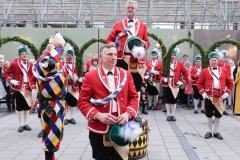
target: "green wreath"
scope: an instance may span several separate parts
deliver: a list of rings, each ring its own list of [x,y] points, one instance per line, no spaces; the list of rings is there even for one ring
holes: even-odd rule
[[[82,58],[84,53],[87,49],[88,48],[93,44],[97,42],[106,43],[106,40],[104,39],[99,39],[93,38],[91,39],[82,45],[82,46],[79,51],[79,55],[77,56],[76,57],[76,63],[78,71],[78,74],[79,76],[82,75],[83,71],[82,73],[82,63],[79,62],[82,62]]]
[[[170,61],[172,53],[174,49],[178,45],[185,42],[190,42],[188,43],[195,45],[193,46],[197,47],[202,57],[206,56],[205,55],[205,51],[201,46],[201,45],[189,38],[183,38],[185,39],[181,39],[174,43],[170,46],[168,51],[166,55],[163,56],[163,74],[164,76],[168,76],[169,75],[170,65]]]
[[[156,35],[152,33],[148,33],[148,36],[152,38],[157,41],[160,45],[160,47],[162,51],[162,55],[163,57],[166,53],[166,48],[161,39]]]
[[[9,42],[18,42],[27,46],[31,51],[35,59],[37,59],[39,55],[38,52],[38,51],[34,44],[28,41],[17,36],[13,36],[15,37],[9,37],[1,38],[0,41],[0,47],[3,47],[1,46]]]
[[[203,68],[205,68],[209,66],[209,63],[208,54],[213,51],[217,48],[224,44],[230,44],[235,45],[238,49],[239,51],[240,49],[240,42],[238,41],[236,41],[232,39],[222,39],[224,40],[220,40],[211,45],[206,52],[206,54],[203,60],[204,61],[203,66]]]

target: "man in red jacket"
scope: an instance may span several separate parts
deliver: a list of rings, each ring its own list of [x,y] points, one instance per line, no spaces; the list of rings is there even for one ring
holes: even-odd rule
[[[222,135],[218,132],[219,125],[220,123],[220,119],[225,109],[223,104],[223,100],[227,98],[231,92],[232,89],[234,85],[233,81],[230,76],[230,75],[226,70],[221,67],[218,66],[219,56],[217,51],[213,51],[208,55],[210,66],[207,68],[203,69],[198,79],[197,84],[197,85],[199,92],[205,100],[205,106],[206,114],[208,121],[209,132],[206,133],[205,138],[208,139],[211,137],[213,132],[213,136],[221,140],[223,139]],[[214,116],[215,118],[212,117]],[[213,122],[214,119],[214,124]]]
[[[124,19],[120,21],[116,22],[111,32],[107,38],[106,43],[110,43],[113,44],[116,42],[117,47],[119,44],[118,50],[117,59],[117,66],[130,71],[133,77],[135,86],[138,93],[141,89],[141,84],[146,68],[145,64],[146,60],[145,56],[142,58],[134,58],[131,52],[127,46],[127,41],[130,37],[134,36],[138,37],[141,41],[143,47],[147,49],[148,49],[150,45],[148,40],[147,29],[146,25],[142,22],[139,21],[136,17],[137,6],[137,2],[133,0],[131,1],[127,1],[126,3],[127,17]]]
[[[107,146],[107,142],[106,135],[109,129],[110,125],[117,123],[118,124],[123,125],[129,121],[130,119],[134,119],[137,115],[138,109],[138,96],[135,88],[133,82],[133,78],[129,72],[115,66],[117,62],[117,50],[115,46],[109,44],[105,45],[101,48],[100,59],[102,65],[97,69],[93,71],[86,73],[83,80],[81,89],[79,97],[78,106],[83,115],[85,116],[88,121],[89,137],[92,148],[93,154],[93,158],[99,160],[106,160],[110,159],[119,160],[122,158],[121,157],[114,147],[116,146],[112,144],[111,147]]]
[[[156,106],[158,99],[158,94],[159,94],[161,78],[160,78],[162,70],[162,62],[158,60],[158,54],[159,52],[157,48],[154,48],[151,52],[151,59],[146,62],[147,70],[148,68],[147,75],[144,77],[148,79],[147,82],[147,87],[148,101],[148,105],[149,105],[148,109],[151,110],[151,109],[156,110]]]
[[[198,106],[200,100],[201,102],[201,112],[204,113],[205,113],[204,105],[204,101],[202,97],[197,88],[197,81],[200,74],[202,70],[202,66],[201,62],[202,58],[200,54],[198,55],[196,55],[194,59],[195,59],[195,64],[193,68],[192,66],[191,73],[191,77],[193,82],[192,86],[194,91],[194,108],[195,106],[194,114],[198,114]]]
[[[28,61],[27,56],[28,55],[27,50],[27,46],[20,46],[19,51],[18,49],[19,56],[16,60],[12,62],[7,70],[5,70],[4,75],[5,79],[11,84],[11,88],[14,90],[16,99],[16,107],[18,118],[20,125],[18,129],[18,132],[22,132],[25,130],[30,131],[31,129],[27,122],[29,115],[29,110],[31,106],[32,108],[33,102],[32,93],[36,93],[36,80],[32,73],[32,68],[33,64]]]
[[[76,124],[76,122],[73,116],[77,103],[77,102],[79,95],[79,85],[77,71],[76,67],[76,63],[74,60],[74,52],[73,48],[71,48],[66,51],[66,53],[65,70],[66,75],[67,79],[67,93],[65,97],[65,99],[68,105],[68,118],[67,115],[64,121],[64,125],[65,125],[69,124],[67,123]]]
[[[182,62],[176,60],[177,48],[175,48],[172,54],[170,65],[170,68],[169,75],[167,76],[162,75],[162,81],[164,97],[166,97],[166,101],[167,117],[167,121],[176,121],[175,114],[176,108],[177,96],[179,92],[179,87],[188,81],[188,72]]]
[[[227,56],[228,52],[229,51],[225,50],[220,51],[216,49],[217,53],[218,51],[219,57],[218,66],[219,66],[225,69],[227,72],[228,73],[231,75],[231,66],[225,62],[225,57]],[[225,110],[223,114],[225,115],[229,115],[229,113]],[[225,108],[226,106],[227,98],[226,100],[225,98],[224,103]]]

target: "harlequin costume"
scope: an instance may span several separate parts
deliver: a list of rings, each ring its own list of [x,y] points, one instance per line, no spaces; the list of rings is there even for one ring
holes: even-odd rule
[[[67,92],[66,89],[67,84],[66,77],[64,70],[64,66],[60,62],[60,58],[64,45],[65,47],[65,42],[59,32],[55,32],[49,40],[50,45],[48,47],[48,51],[44,53],[39,57],[37,61],[34,65],[33,70],[34,75],[37,79],[37,84],[39,92],[38,91],[39,101],[39,107],[41,111],[43,136],[42,139],[43,150],[45,151],[45,156],[47,160],[55,160],[54,153],[59,150],[60,146],[63,136],[64,125],[63,124],[64,116],[67,105],[65,99],[64,99]]]

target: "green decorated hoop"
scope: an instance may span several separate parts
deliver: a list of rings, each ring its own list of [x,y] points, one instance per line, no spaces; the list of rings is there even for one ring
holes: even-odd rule
[[[82,63],[79,62],[82,62],[83,55],[87,49],[88,48],[93,44],[97,42],[105,43],[107,41],[103,39],[98,39],[94,38],[92,39],[91,39],[82,45],[82,46],[79,51],[79,55],[76,55],[76,61],[77,65],[76,63],[78,70],[78,75],[82,75]]]
[[[240,49],[240,42],[238,41],[236,41],[232,39],[222,39],[224,40],[220,40],[211,45],[206,52],[206,54],[204,58],[204,61],[203,68],[205,68],[209,66],[208,54],[213,51],[217,48],[224,44],[230,44],[235,45],[238,49],[239,51]]]
[[[168,51],[166,55],[163,56],[163,74],[164,76],[168,76],[169,75],[170,65],[170,61],[172,53],[172,52],[176,46],[180,44],[185,42],[189,42],[189,43],[194,45],[197,49],[198,48],[199,51],[202,57],[205,56],[205,52],[203,48],[202,49],[201,45],[189,38],[183,38],[185,39],[181,39],[174,43],[170,46]]]
[[[9,42],[18,42],[27,46],[31,51],[35,59],[37,59],[39,56],[38,51],[34,44],[28,41],[17,36],[12,36],[14,37],[9,37],[1,38],[0,41],[0,47],[3,47],[1,46]]]
[[[166,53],[166,48],[161,39],[156,35],[152,33],[148,33],[148,36],[152,38],[158,42],[162,51],[162,55],[163,57]]]

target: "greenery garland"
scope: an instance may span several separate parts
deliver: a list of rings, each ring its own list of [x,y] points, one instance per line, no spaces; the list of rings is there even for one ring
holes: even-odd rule
[[[236,41],[232,39],[223,39],[221,40],[220,40],[214,43],[210,46],[206,52],[206,55],[204,60],[205,62],[203,66],[205,68],[209,66],[209,63],[208,54],[215,50],[217,48],[224,44],[230,44],[235,45],[238,49],[239,51],[240,49],[240,42],[238,41]]]
[[[81,77],[83,72],[82,70],[83,68],[82,63],[79,62],[82,62],[83,55],[84,53],[87,49],[88,48],[93,44],[97,42],[100,42],[105,44],[106,42],[106,40],[104,39],[99,39],[93,38],[91,39],[82,45],[82,46],[79,51],[79,55],[77,56],[76,57],[76,63],[79,77],[80,75]]]
[[[162,55],[163,57],[166,53],[166,48],[161,39],[156,35],[152,33],[148,33],[148,36],[152,38],[158,42],[162,51]]]
[[[226,39],[220,40],[211,45],[205,53],[205,51],[201,46],[201,45],[189,38],[187,38],[181,39],[176,42],[170,46],[168,52],[165,46],[162,41],[157,35],[148,32],[148,36],[152,38],[158,42],[160,44],[162,52],[163,60],[163,75],[167,76],[169,73],[170,65],[170,61],[173,49],[178,45],[184,42],[188,42],[191,44],[195,45],[198,49],[202,57],[202,62],[203,68],[205,68],[209,66],[208,54],[213,51],[217,48],[221,46],[223,44],[230,44],[235,45],[240,51],[240,42],[236,41],[232,39]],[[67,37],[63,36],[66,42],[70,44],[74,49],[76,57],[76,63],[79,77],[81,75],[82,75],[83,64],[82,59],[84,53],[87,49],[89,47],[93,44],[97,42],[105,43],[106,40],[102,39],[98,39],[94,38],[90,40],[83,44],[83,45],[80,50],[75,42],[70,39]],[[28,41],[17,36],[12,36],[14,37],[10,37],[0,38],[0,47],[5,44],[12,41],[21,43],[28,46],[35,58],[36,59],[40,56],[43,50],[46,49],[48,43],[48,39],[47,39],[42,43],[40,47],[39,52],[38,51],[34,44]]]
[[[181,39],[174,43],[170,46],[168,51],[166,55],[164,55],[163,60],[163,74],[164,76],[168,76],[169,75],[170,67],[170,61],[172,53],[174,49],[178,45],[185,42],[190,42],[188,43],[192,44],[197,47],[202,57],[206,56],[205,55],[205,50],[201,47],[202,46],[193,40],[189,38],[183,38],[185,39]]]
[[[1,38],[0,41],[0,47],[3,47],[1,46],[9,42],[10,42],[14,41],[12,42],[18,42],[22,44],[27,46],[31,51],[35,59],[37,59],[39,55],[38,52],[38,51],[34,44],[28,41],[17,36],[12,36],[14,37],[9,37]]]

